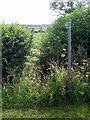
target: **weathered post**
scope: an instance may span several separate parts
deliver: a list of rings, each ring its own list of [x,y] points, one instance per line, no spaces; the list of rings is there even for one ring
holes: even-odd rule
[[[68,90],[70,90],[70,84],[71,72],[71,20],[69,18],[68,23]]]

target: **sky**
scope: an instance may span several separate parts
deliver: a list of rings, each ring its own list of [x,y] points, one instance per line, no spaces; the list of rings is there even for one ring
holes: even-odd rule
[[[2,23],[2,22],[11,24],[12,23],[27,24],[50,24],[55,20],[55,16],[52,16],[51,12],[50,14],[49,2],[53,1],[51,0],[0,0],[0,23]]]

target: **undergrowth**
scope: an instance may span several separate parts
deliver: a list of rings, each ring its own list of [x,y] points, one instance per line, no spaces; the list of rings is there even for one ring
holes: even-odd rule
[[[71,83],[70,81],[71,86],[71,90],[68,91],[67,88],[67,70],[64,68],[60,68],[56,63],[52,63],[51,65],[50,63],[50,74],[49,74],[43,78],[43,82],[40,75],[40,68],[35,65],[32,70],[31,68],[30,70],[30,64],[24,69],[21,76],[17,78],[14,77],[14,79],[19,79],[16,81],[20,81],[19,83],[17,82],[12,84],[12,85],[8,83],[8,84],[3,86],[2,99],[4,108],[28,107],[32,107],[36,106],[40,107],[53,106],[57,106],[69,104],[77,104],[79,105],[85,102],[89,102],[90,98],[90,93],[89,95],[90,87],[87,81],[82,73],[78,72],[76,75],[74,70],[73,68],[72,73],[72,75],[75,74],[71,79]]]

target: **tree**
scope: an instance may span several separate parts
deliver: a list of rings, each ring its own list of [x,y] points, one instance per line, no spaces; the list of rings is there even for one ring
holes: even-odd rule
[[[74,11],[75,8],[77,7],[82,8],[80,7],[84,7],[88,5],[89,5],[89,0],[55,0],[51,3],[50,4],[50,8],[52,11],[56,11],[54,12],[58,14],[56,15],[69,14]]]
[[[14,71],[14,73],[18,74],[19,73],[21,72],[24,66],[24,64],[26,60],[25,56],[28,55],[30,55],[30,52],[32,40],[33,37],[32,30],[27,29],[26,27],[22,27],[18,24],[14,24],[8,25],[2,24],[1,28],[2,26],[2,74],[3,82],[12,82],[12,77],[13,77],[11,73]]]

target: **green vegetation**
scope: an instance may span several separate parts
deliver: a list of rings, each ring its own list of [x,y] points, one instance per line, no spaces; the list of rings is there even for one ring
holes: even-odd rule
[[[29,67],[25,69],[24,68],[22,76],[23,77],[17,78],[20,79],[20,83],[13,86],[9,84],[3,87],[3,107],[9,108],[12,107],[25,107],[23,106],[29,107],[33,107],[38,106],[36,107],[53,106],[58,106],[68,104],[75,104],[80,105],[86,102],[89,102],[90,97],[89,90],[90,92],[90,87],[86,81],[84,77],[80,72],[75,76],[73,77],[72,75],[71,84],[71,89],[68,93],[67,88],[67,72],[64,68],[62,69],[61,69],[54,63],[50,65],[50,74],[48,75],[44,78],[44,82],[42,82],[40,77],[39,68],[37,70],[37,67],[33,66],[34,67],[32,71],[30,68],[32,67],[28,66]],[[75,74],[74,70],[72,74]]]
[[[90,24],[89,22],[90,16],[87,14],[90,14],[90,10],[89,12],[87,8],[80,8],[82,9],[77,9],[72,13],[67,16],[66,15],[62,16],[58,19],[55,22],[52,27],[49,27],[47,33],[48,31],[48,33],[45,40],[43,41],[41,49],[42,57],[41,55],[41,60],[44,59],[47,61],[45,62],[50,61],[48,62],[53,61],[58,61],[60,65],[62,61],[64,65],[67,58],[67,28],[66,30],[65,25],[69,18],[70,20],[71,18],[72,32],[72,52],[74,56],[74,58],[71,58],[75,61],[79,62],[80,65],[80,59],[82,59],[80,53],[81,55],[80,50],[81,50],[81,53],[82,51],[84,56],[83,59],[85,58],[86,59],[85,57],[90,57],[89,55],[90,51],[90,47],[88,45],[90,44],[90,40],[89,40],[90,38],[89,33],[90,35],[89,24]],[[88,54],[86,55],[85,56],[85,51]],[[62,57],[62,55],[63,54],[66,56]],[[82,50],[83,47],[84,50]],[[78,58],[79,60],[77,61]],[[79,55],[79,58],[78,57]]]
[[[71,14],[62,16],[57,19],[52,26],[48,28],[47,33],[43,41],[42,40],[41,49],[40,53],[41,51],[40,61],[41,67],[43,74],[47,74],[49,71],[49,64],[47,63],[54,61],[58,63],[58,65],[62,67],[63,65],[67,70],[67,53],[68,49],[67,34],[67,30],[65,26],[68,19],[71,19],[71,23],[72,43],[72,68],[76,71],[78,71],[85,75],[88,75],[89,77],[90,65],[90,59],[89,61],[90,55],[90,47],[88,46],[90,43],[90,38],[89,33],[90,35],[89,25],[89,21],[90,15],[89,17],[90,11],[88,11],[88,8],[79,8],[81,9],[77,9],[73,12]]]
[[[90,120],[90,106],[86,104],[85,104],[81,106],[79,106],[71,105],[58,107],[54,107],[48,108],[49,107],[39,108],[29,108],[31,107],[27,108],[21,108],[17,109],[17,108],[14,109],[10,108],[12,109],[7,109],[3,110],[3,118],[71,118],[71,120],[74,120],[74,118],[80,118],[78,119],[82,118],[85,119]]]
[[[2,25],[2,34],[3,64],[3,68],[6,76],[3,76],[4,80],[3,82],[2,95],[3,117],[26,118],[30,117],[31,118],[85,118],[89,119],[90,115],[90,108],[89,110],[90,102],[90,96],[89,91],[90,93],[89,76],[89,64],[90,66],[89,59],[89,47],[87,46],[89,43],[89,39],[88,34],[90,33],[88,19],[88,13],[86,7],[81,9],[77,9],[72,13],[70,15],[61,17],[57,20],[55,22],[52,27],[49,27],[45,33],[33,33],[32,29],[27,29],[26,27],[22,27],[16,24],[8,25]],[[70,82],[71,88],[68,92],[67,85],[67,31],[65,27],[66,21],[71,18],[72,20],[72,38],[73,42],[72,47],[73,51],[72,52],[72,64],[73,66],[71,70],[71,78]],[[77,62],[79,66],[75,65]],[[86,30],[84,27],[86,24]],[[65,57],[62,57],[64,53]],[[82,15],[84,16],[82,20]],[[81,28],[82,25],[82,30]]]
[[[11,80],[13,75],[11,75],[19,72],[21,71],[19,70],[22,70],[26,59],[25,58],[26,55],[30,55],[30,52],[32,40],[32,31],[29,30],[24,27],[19,26],[21,25],[16,24],[8,25],[2,24],[1,28],[2,26],[2,54],[3,58],[2,60],[3,68],[2,66],[3,71],[2,69],[3,73],[2,72],[3,76],[3,82],[12,82],[12,80]]]
[[[85,7],[85,6],[89,5],[89,1],[84,0],[80,0],[72,1],[70,0],[66,1],[68,0],[64,1],[59,0],[57,1],[58,0],[53,0],[53,2],[52,0],[50,4],[50,8],[53,12],[56,11],[54,12],[58,14],[56,15],[70,14],[71,13],[77,8]]]

